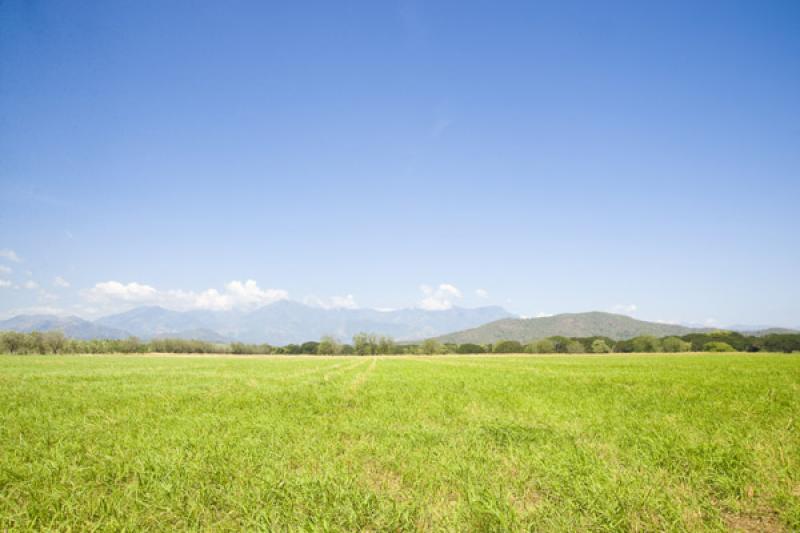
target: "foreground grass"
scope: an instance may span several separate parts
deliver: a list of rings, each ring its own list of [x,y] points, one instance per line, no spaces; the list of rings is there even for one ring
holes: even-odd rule
[[[326,358],[120,357],[0,356],[0,530],[173,530],[178,529],[459,530],[800,530],[800,357],[794,355],[721,355],[571,356]]]

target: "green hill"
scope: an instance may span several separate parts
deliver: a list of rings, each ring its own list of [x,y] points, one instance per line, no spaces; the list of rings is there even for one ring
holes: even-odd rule
[[[606,336],[616,340],[626,339],[642,335],[666,336],[673,335],[683,335],[707,330],[683,326],[643,321],[622,315],[600,312],[562,314],[546,317],[526,319],[503,319],[488,323],[478,327],[448,334],[437,338],[440,342],[451,343],[474,343],[483,344],[492,343],[502,340],[514,340],[525,343],[534,340],[557,335],[572,337]]]

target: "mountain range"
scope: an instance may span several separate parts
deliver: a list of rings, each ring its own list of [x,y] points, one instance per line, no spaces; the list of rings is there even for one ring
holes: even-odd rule
[[[64,317],[53,315],[22,315],[0,322],[0,330],[27,331],[46,331],[59,330],[69,337],[84,339],[91,338],[122,338],[133,335],[145,339],[165,337],[188,338],[213,342],[226,342],[269,343],[279,345],[315,340],[325,335],[331,335],[343,341],[349,341],[355,333],[369,332],[392,336],[398,341],[426,338],[480,325],[513,315],[501,307],[458,308],[432,311],[415,308],[386,311],[371,309],[325,309],[287,300],[283,300],[251,311],[175,311],[156,306],[138,307],[129,311],[88,321],[75,316]]]
[[[602,312],[574,313],[527,319],[516,318],[502,307],[454,308],[433,311],[414,308],[386,311],[371,309],[325,309],[287,300],[283,300],[251,311],[175,311],[156,306],[141,307],[90,321],[74,316],[40,315],[22,315],[0,322],[0,331],[62,331],[66,336],[79,339],[102,338],[116,339],[134,336],[144,339],[172,337],[220,343],[235,342],[285,344],[317,340],[329,334],[348,343],[354,334],[361,332],[389,335],[401,342],[435,338],[441,342],[489,344],[501,340],[529,341],[555,335],[571,337],[605,336],[617,340],[643,335],[665,336],[710,331],[706,328],[642,321],[627,316]],[[793,331],[775,328],[753,331],[751,326],[741,326],[747,333],[755,335]]]
[[[504,340],[514,340],[524,343],[551,336],[583,337],[604,336],[616,340],[632,338],[640,335],[667,336],[681,336],[685,334],[711,331],[711,328],[694,327],[638,320],[628,316],[603,312],[588,312],[584,313],[565,313],[551,316],[525,319],[517,318],[505,318],[476,327],[439,336],[437,340],[447,343],[467,343],[486,344]],[[747,334],[758,336],[771,333],[790,333],[794,330],[779,328],[768,328],[761,330],[753,330],[743,325]]]

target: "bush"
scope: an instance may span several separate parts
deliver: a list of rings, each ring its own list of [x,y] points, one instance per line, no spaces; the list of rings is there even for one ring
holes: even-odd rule
[[[733,352],[737,350],[729,344],[725,342],[717,341],[707,342],[703,347],[704,351],[711,352]]]

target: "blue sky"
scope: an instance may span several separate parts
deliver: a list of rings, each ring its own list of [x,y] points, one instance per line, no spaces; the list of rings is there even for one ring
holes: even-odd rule
[[[702,323],[800,326],[800,222],[800,4],[796,2],[284,2],[9,2],[0,3],[0,316],[52,310],[90,316],[151,302],[175,308],[236,308],[258,305],[286,297],[319,305],[392,308],[498,305],[524,315],[615,309],[645,319]]]

